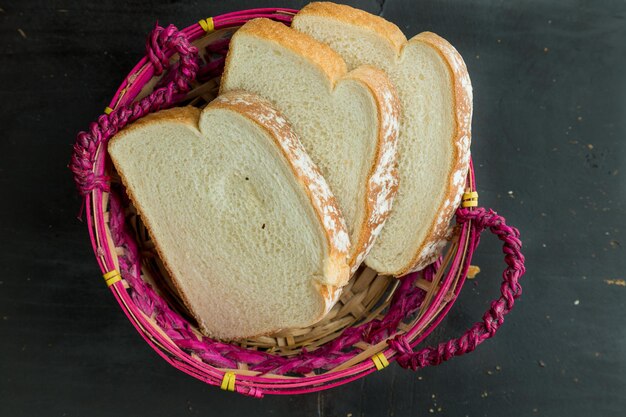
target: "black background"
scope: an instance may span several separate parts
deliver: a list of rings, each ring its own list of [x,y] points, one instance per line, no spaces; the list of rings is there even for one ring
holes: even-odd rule
[[[626,288],[610,282],[626,278],[626,121],[626,3],[622,1],[416,1],[400,0],[348,2],[395,22],[409,37],[427,29],[439,33],[455,45],[465,58],[474,86],[473,152],[481,205],[494,208],[522,231],[528,270],[523,280],[523,296],[495,339],[487,341],[473,353],[416,374],[394,365],[357,382],[323,393],[292,397],[245,398],[210,387],[171,368],[144,343],[120,311],[101,279],[89,242],[86,227],[76,219],[80,205],[67,166],[76,131],[84,129],[101,112],[119,83],[144,53],[144,38],[156,21],[185,27],[201,18],[241,9],[265,6],[302,7],[301,1],[0,1],[0,416],[128,416],[241,415],[408,416],[437,414],[453,416],[626,416]],[[496,239],[485,236],[473,262],[483,270],[474,281],[469,281],[448,317],[428,340],[434,343],[459,334],[480,317],[497,293],[503,262]]]

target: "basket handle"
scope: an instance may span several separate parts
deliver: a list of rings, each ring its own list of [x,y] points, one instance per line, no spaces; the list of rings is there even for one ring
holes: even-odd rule
[[[187,92],[190,87],[190,82],[195,79],[198,69],[198,49],[190,43],[186,35],[172,24],[165,28],[157,25],[148,37],[146,44],[147,57],[153,66],[155,74],[159,75],[170,66],[169,56],[174,52],[179,54],[179,63],[176,67],[172,79],[163,87],[156,89],[142,100],[119,107],[107,114],[100,115],[96,121],[90,124],[88,131],[79,133],[73,148],[73,153],[69,166],[74,175],[74,180],[81,195],[85,196],[95,189],[110,190],[107,176],[97,175],[93,169],[97,151],[101,143],[106,141],[126,125],[150,113],[169,106],[175,101],[175,95]]]
[[[471,226],[475,232],[470,243],[473,250],[478,244],[481,232],[487,228],[503,242],[504,259],[507,266],[503,273],[503,280],[500,288],[502,297],[491,302],[490,308],[483,316],[482,321],[476,323],[459,338],[415,351],[405,336],[401,335],[389,341],[389,345],[398,352],[397,361],[400,366],[414,370],[433,365],[437,365],[452,358],[472,351],[484,341],[494,336],[504,320],[504,316],[512,310],[515,300],[522,294],[522,289],[518,281],[525,272],[524,257],[521,251],[521,244],[519,231],[515,228],[507,225],[504,218],[492,210],[483,208],[460,208],[457,212],[457,220],[461,225],[471,220]]]

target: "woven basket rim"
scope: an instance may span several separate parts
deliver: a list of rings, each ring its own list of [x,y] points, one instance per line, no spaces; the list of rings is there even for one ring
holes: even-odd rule
[[[367,356],[341,369],[328,371],[318,375],[292,377],[283,375],[259,374],[241,370],[217,368],[207,364],[202,365],[174,344],[169,345],[153,333],[162,332],[155,323],[137,313],[130,304],[132,300],[126,290],[128,284],[124,281],[122,285],[112,286],[112,291],[127,316],[147,342],[168,362],[187,373],[212,385],[220,385],[228,372],[237,372],[237,383],[251,389],[242,393],[256,395],[256,391],[275,394],[293,394],[321,390],[346,383],[378,370]],[[468,250],[468,242],[473,232],[468,222],[459,227],[459,249],[452,253],[450,262],[455,270],[456,279],[450,275],[436,292],[434,299],[429,305],[428,320],[410,328],[405,334],[413,346],[417,345],[440,323],[454,303],[464,283],[465,275],[461,272],[470,262],[473,250]],[[106,226],[106,210],[109,194],[101,189],[94,189],[86,200],[87,223],[95,254],[102,271],[107,272],[112,265],[119,271],[119,264],[110,232]],[[144,88],[155,78],[155,69],[150,60],[145,56],[135,66],[121,84],[110,103],[110,109],[116,109],[140,97]],[[228,29],[236,26],[251,17],[262,17],[288,16],[298,11],[291,9],[252,9],[214,17],[212,21],[215,29]],[[100,146],[96,152],[94,170],[96,174],[105,175],[108,165],[106,151]],[[194,24],[180,31],[188,37],[190,41],[195,41],[207,34],[200,24]],[[396,351],[385,343],[383,347],[377,349],[377,353],[382,353],[390,362],[394,360]],[[473,167],[470,161],[468,180],[471,190],[475,190],[475,181]],[[168,59],[174,54],[170,51]]]

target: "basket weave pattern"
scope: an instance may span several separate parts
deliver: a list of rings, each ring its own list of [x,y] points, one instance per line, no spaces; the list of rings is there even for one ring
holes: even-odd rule
[[[78,136],[70,166],[80,193],[85,197],[84,207],[95,254],[103,273],[119,271],[121,279],[109,286],[123,310],[145,340],[168,362],[187,373],[212,385],[258,397],[264,394],[294,394],[321,390],[349,382],[382,368],[395,359],[403,367],[414,369],[436,364],[472,350],[495,333],[521,293],[519,280],[525,270],[518,230],[506,225],[504,218],[484,208],[462,208],[457,211],[455,234],[444,256],[421,272],[408,275],[399,280],[380,276],[370,269],[360,268],[345,289],[340,301],[322,322],[305,329],[294,329],[271,336],[227,343],[203,336],[166,290],[167,277],[150,250],[150,242],[113,172],[106,154],[106,141],[126,125],[152,112],[179,104],[200,105],[213,97],[219,82],[230,37],[236,27],[255,17],[268,17],[288,24],[296,10],[280,9],[258,9],[227,14],[202,21],[181,31],[172,26],[155,28],[148,38],[147,53],[122,84],[107,111]],[[416,351],[414,349],[442,320],[460,292],[481,232],[487,228],[502,241],[507,267],[504,272],[500,298],[493,302],[483,318],[460,338]],[[473,171],[470,167],[468,189],[474,191]]]

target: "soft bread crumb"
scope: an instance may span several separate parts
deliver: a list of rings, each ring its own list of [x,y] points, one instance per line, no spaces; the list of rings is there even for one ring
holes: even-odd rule
[[[287,117],[300,137],[307,152],[319,167],[336,197],[347,225],[353,250],[350,256],[350,262],[353,272],[360,265],[391,210],[391,203],[397,188],[397,175],[395,167],[399,108],[397,96],[387,76],[379,69],[363,67],[347,74],[345,62],[327,46],[282,24],[266,19],[255,19],[245,24],[232,38],[221,85],[221,91],[243,90],[253,92],[267,99]]]
[[[349,69],[362,65],[372,65],[385,71],[395,86],[399,96],[402,110],[398,143],[399,186],[391,214],[365,261],[367,265],[381,273],[399,275],[422,268],[434,260],[446,244],[450,222],[459,203],[464,190],[470,155],[470,129],[472,110],[472,97],[471,84],[462,58],[449,43],[432,33],[423,33],[406,42],[398,43],[404,36],[398,27],[381,18],[347,6],[330,3],[310,3],[294,17],[292,27],[327,44],[345,59]]]
[[[204,334],[226,339],[246,337],[269,333],[283,328],[308,326],[316,322],[332,307],[348,277],[347,252],[347,234],[333,196],[317,169],[307,157],[292,130],[267,103],[249,94],[231,92],[210,104],[199,114],[198,109],[188,108],[167,110],[141,120],[114,137],[109,144],[109,153],[131,198],[150,232],[160,256],[184,302],[196,318]],[[324,211],[336,214],[333,229],[328,229],[320,217]],[[295,154],[301,160],[294,164]]]

